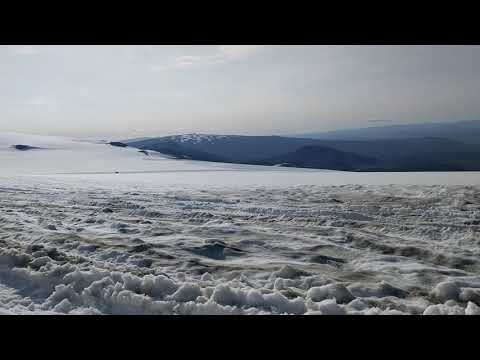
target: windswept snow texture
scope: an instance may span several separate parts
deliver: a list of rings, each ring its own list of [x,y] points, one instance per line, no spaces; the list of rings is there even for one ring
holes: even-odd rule
[[[325,315],[480,314],[480,177],[475,174],[414,174],[414,178],[399,174],[361,174],[240,166],[168,159],[159,153],[154,161],[133,149],[55,139],[13,138],[0,135],[0,302],[0,314],[292,314]],[[18,143],[41,147],[43,151],[19,152],[9,147]],[[68,156],[81,162],[55,165],[55,160]]]

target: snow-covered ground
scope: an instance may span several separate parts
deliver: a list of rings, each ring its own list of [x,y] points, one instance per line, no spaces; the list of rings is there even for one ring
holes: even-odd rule
[[[0,133],[0,313],[145,314],[480,314],[480,173],[357,173],[223,164],[170,159],[160,154],[143,154],[134,149],[66,139]],[[21,151],[10,147],[19,144],[41,148]]]

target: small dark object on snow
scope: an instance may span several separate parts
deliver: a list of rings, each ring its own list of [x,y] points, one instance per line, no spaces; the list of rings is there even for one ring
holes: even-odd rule
[[[109,145],[119,147],[128,147],[128,145],[124,143],[120,142],[109,142]]]
[[[28,145],[25,145],[19,144],[17,145],[16,145],[11,146],[17,150],[24,151],[35,149],[39,149],[39,148]]]

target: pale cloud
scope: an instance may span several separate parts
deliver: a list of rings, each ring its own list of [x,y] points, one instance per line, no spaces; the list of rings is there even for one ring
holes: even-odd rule
[[[135,137],[176,132],[249,133],[253,134],[314,132],[345,127],[359,127],[388,124],[377,120],[392,120],[396,123],[436,121],[474,120],[480,117],[480,46],[257,46],[253,45],[113,46],[100,45],[92,46],[21,46],[0,45],[0,131],[19,131],[70,135],[105,136],[117,129],[127,138],[136,130]]]
[[[34,98],[28,99],[22,103],[22,105],[39,106],[48,105],[52,103],[46,99],[42,97],[36,97]]]
[[[143,98],[148,98],[152,99],[159,98],[185,98],[189,96],[186,92],[176,91],[164,91],[162,92],[147,92],[139,93],[139,96]]]
[[[14,55],[24,55],[26,56],[31,55],[35,55],[39,53],[39,51],[38,47],[32,46],[13,46],[12,45],[11,50]]]
[[[245,57],[250,55],[256,52],[261,49],[264,45],[224,45],[219,47],[219,50],[223,57],[229,59],[233,59]]]
[[[152,66],[151,69],[155,71],[163,71],[188,68],[193,67],[209,65],[221,64],[242,59],[252,55],[261,49],[264,45],[223,45],[217,47],[215,52],[213,54],[205,55],[188,55],[175,57],[173,60],[165,64]]]

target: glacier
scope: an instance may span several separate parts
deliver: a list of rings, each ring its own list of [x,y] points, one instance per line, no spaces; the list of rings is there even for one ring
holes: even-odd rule
[[[250,315],[261,314],[320,315],[480,315],[480,175],[474,172],[432,173],[361,173],[214,163],[174,159],[156,152],[140,153],[137,149],[112,147],[107,142],[2,132],[0,141],[0,314],[67,314]],[[33,147],[25,152],[11,147],[19,144]]]

